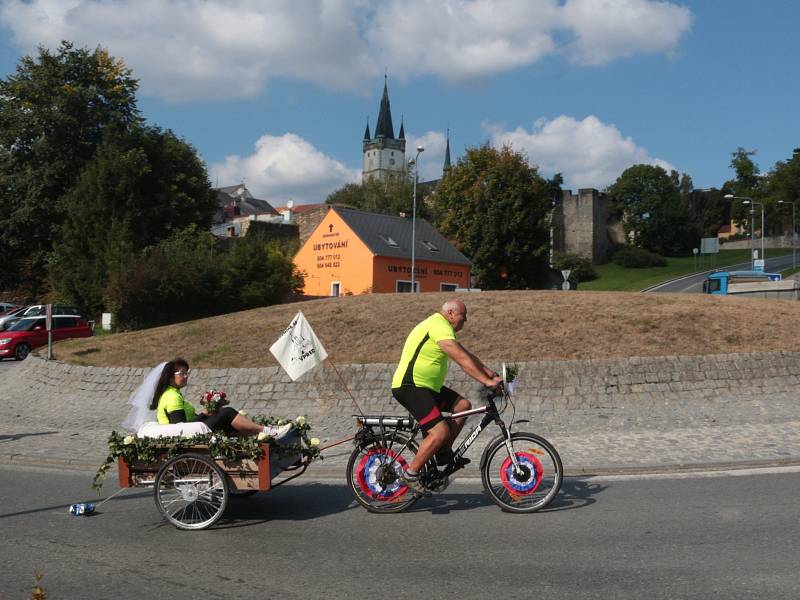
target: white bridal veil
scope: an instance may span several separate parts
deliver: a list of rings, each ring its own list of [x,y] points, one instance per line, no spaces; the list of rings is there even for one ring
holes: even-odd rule
[[[125,430],[136,432],[144,423],[156,420],[156,411],[149,408],[150,403],[152,400],[157,384],[166,362],[161,362],[146,375],[142,384],[133,392],[128,401],[131,406],[130,410],[122,425]]]

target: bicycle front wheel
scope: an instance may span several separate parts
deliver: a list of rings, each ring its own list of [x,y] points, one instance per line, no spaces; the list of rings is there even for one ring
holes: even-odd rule
[[[483,486],[493,501],[506,511],[521,513],[535,512],[547,506],[557,495],[563,479],[563,469],[560,457],[554,447],[545,439],[535,434],[522,432],[511,433],[511,445],[519,467],[518,470],[511,459],[505,439],[501,438],[491,442],[487,448],[481,471]]]
[[[348,461],[347,470],[347,478],[348,484],[356,500],[370,512],[381,513],[401,512],[411,506],[417,499],[411,489],[401,483],[400,478],[411,463],[416,453],[416,444],[403,434],[386,433],[373,435],[368,443],[359,444],[352,453]]]

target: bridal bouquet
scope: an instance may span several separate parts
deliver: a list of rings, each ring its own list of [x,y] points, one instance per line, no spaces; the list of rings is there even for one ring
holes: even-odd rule
[[[230,403],[229,402],[224,391],[209,390],[203,393],[200,400],[200,404],[209,414],[214,413],[222,407]]]

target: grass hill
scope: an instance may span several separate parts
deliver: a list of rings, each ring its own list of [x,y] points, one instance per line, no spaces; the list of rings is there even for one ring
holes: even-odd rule
[[[573,291],[512,291],[471,293],[462,296],[468,307],[468,320],[459,338],[467,348],[485,360],[586,359],[637,356],[694,355],[754,351],[800,350],[800,303],[794,301],[679,294],[653,294]],[[331,298],[262,308],[140,331],[61,342],[53,348],[57,360],[96,366],[149,366],[176,356],[184,356],[193,367],[263,367],[277,364],[268,350],[298,310],[302,310],[333,360],[336,364],[396,362],[406,335],[417,322],[437,310],[444,300],[455,297],[449,293],[417,294],[382,294]]]

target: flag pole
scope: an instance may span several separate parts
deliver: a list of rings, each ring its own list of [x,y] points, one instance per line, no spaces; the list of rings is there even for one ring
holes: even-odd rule
[[[350,398],[353,404],[358,411],[361,416],[365,416],[364,413],[356,401],[354,397],[350,391],[338,369],[333,361],[328,356],[328,361],[331,366],[334,370],[339,378],[340,382]]]

